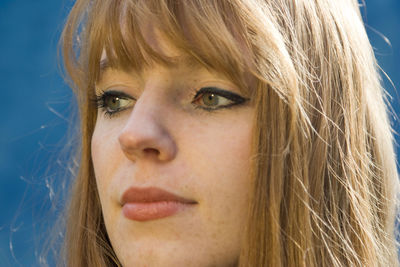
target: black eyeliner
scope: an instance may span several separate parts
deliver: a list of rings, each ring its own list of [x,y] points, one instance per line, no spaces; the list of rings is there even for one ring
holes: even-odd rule
[[[233,105],[240,104],[248,100],[248,99],[242,97],[234,93],[224,90],[214,87],[204,87],[197,91],[195,96],[194,99],[197,99],[198,96],[202,94],[209,93],[218,95],[226,98],[234,102],[232,105]],[[230,106],[232,106],[231,105],[227,105]]]
[[[103,91],[101,97],[113,96],[122,98],[126,99],[130,99],[134,100],[135,99],[131,96],[123,92],[114,90],[110,90],[106,91]]]
[[[123,92],[115,90],[110,90],[106,91],[102,91],[100,95],[96,95],[92,102],[96,105],[97,109],[102,109],[106,115],[110,117],[125,109],[126,108],[123,108],[119,110],[111,111],[107,110],[106,99],[109,97],[117,97],[123,99],[125,99],[136,100],[136,99],[129,95]]]
[[[121,91],[110,90],[108,91],[102,91],[100,95],[96,95],[94,100],[93,101],[97,106],[99,108],[104,107],[105,102],[104,104],[106,98],[109,97],[117,97],[125,99],[130,99],[135,100],[133,97]]]

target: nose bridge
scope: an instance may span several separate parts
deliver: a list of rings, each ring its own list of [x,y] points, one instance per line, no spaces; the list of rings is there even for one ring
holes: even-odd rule
[[[152,88],[145,88],[138,99],[127,120],[118,138],[121,148],[127,157],[133,160],[150,155],[155,155],[160,160],[169,160],[173,158],[176,152],[176,147],[174,142],[163,117],[168,111],[164,110],[166,106],[161,94],[161,93],[154,82],[148,84]]]
[[[157,75],[150,75],[147,79],[142,92],[138,98],[126,124],[125,127],[131,127],[140,124],[151,125],[161,127],[163,110],[165,107],[167,101],[163,95],[168,85],[165,83],[163,83]]]
[[[148,90],[144,90],[143,92],[137,100],[134,107],[131,112],[128,120],[125,127],[129,127],[133,125],[130,124],[134,124],[142,123],[141,120],[143,120],[143,123],[151,123],[153,120],[158,123],[160,122],[160,115],[159,115],[162,103],[160,101],[160,96],[154,91]]]

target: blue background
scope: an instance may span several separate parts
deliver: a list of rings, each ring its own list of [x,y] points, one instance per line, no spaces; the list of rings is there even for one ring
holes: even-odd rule
[[[0,138],[0,266],[39,266],[40,249],[47,236],[46,230],[53,222],[56,210],[62,206],[62,202],[55,202],[54,198],[59,197],[56,189],[65,186],[66,178],[60,174],[65,173],[69,163],[59,154],[65,143],[68,125],[73,123],[69,116],[69,111],[75,107],[71,104],[72,94],[63,81],[57,59],[57,44],[66,16],[72,5],[72,1],[42,0],[0,0]],[[396,87],[400,86],[400,1],[396,0],[367,1],[366,9],[362,8],[369,36],[376,53],[379,64],[391,79]],[[392,97],[391,103],[396,113],[400,111],[400,99],[389,80],[384,78],[385,87]],[[394,120],[393,128],[400,133],[400,122]],[[390,46],[385,38],[391,42]],[[60,206],[54,207],[54,203]],[[400,139],[397,135],[398,143]]]

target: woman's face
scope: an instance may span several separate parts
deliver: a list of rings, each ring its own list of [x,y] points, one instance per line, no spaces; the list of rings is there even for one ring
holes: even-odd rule
[[[209,71],[191,62],[172,46],[158,37],[153,39],[154,45],[165,54],[176,59],[176,66],[166,67],[155,64],[140,73],[119,71],[115,69],[105,69],[96,88],[99,108],[97,120],[92,139],[92,159],[106,228],[113,247],[123,266],[234,266],[240,253],[240,242],[246,219],[251,182],[249,175],[254,109],[250,100],[244,97],[237,86],[220,74]]]

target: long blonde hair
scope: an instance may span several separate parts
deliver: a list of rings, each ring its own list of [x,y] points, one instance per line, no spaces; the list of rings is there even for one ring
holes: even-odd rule
[[[254,158],[252,172],[254,183],[249,215],[238,266],[398,266],[395,238],[395,221],[398,180],[391,130],[376,61],[367,37],[356,0],[267,0],[103,0],[99,1],[77,0],[70,13],[62,38],[64,62],[78,100],[81,123],[80,165],[78,174],[74,181],[66,221],[66,232],[64,251],[61,263],[70,266],[116,266],[120,265],[107,236],[98,195],[90,154],[90,143],[96,119],[96,109],[89,101],[94,95],[94,86],[100,74],[101,52],[106,51],[110,66],[126,69],[138,69],[152,61],[169,65],[169,59],[151,48],[142,35],[143,25],[150,23],[156,26],[171,44],[206,67],[220,71],[244,88],[248,86],[246,77],[250,74],[257,82],[249,89],[256,104],[257,113],[253,141]]]

